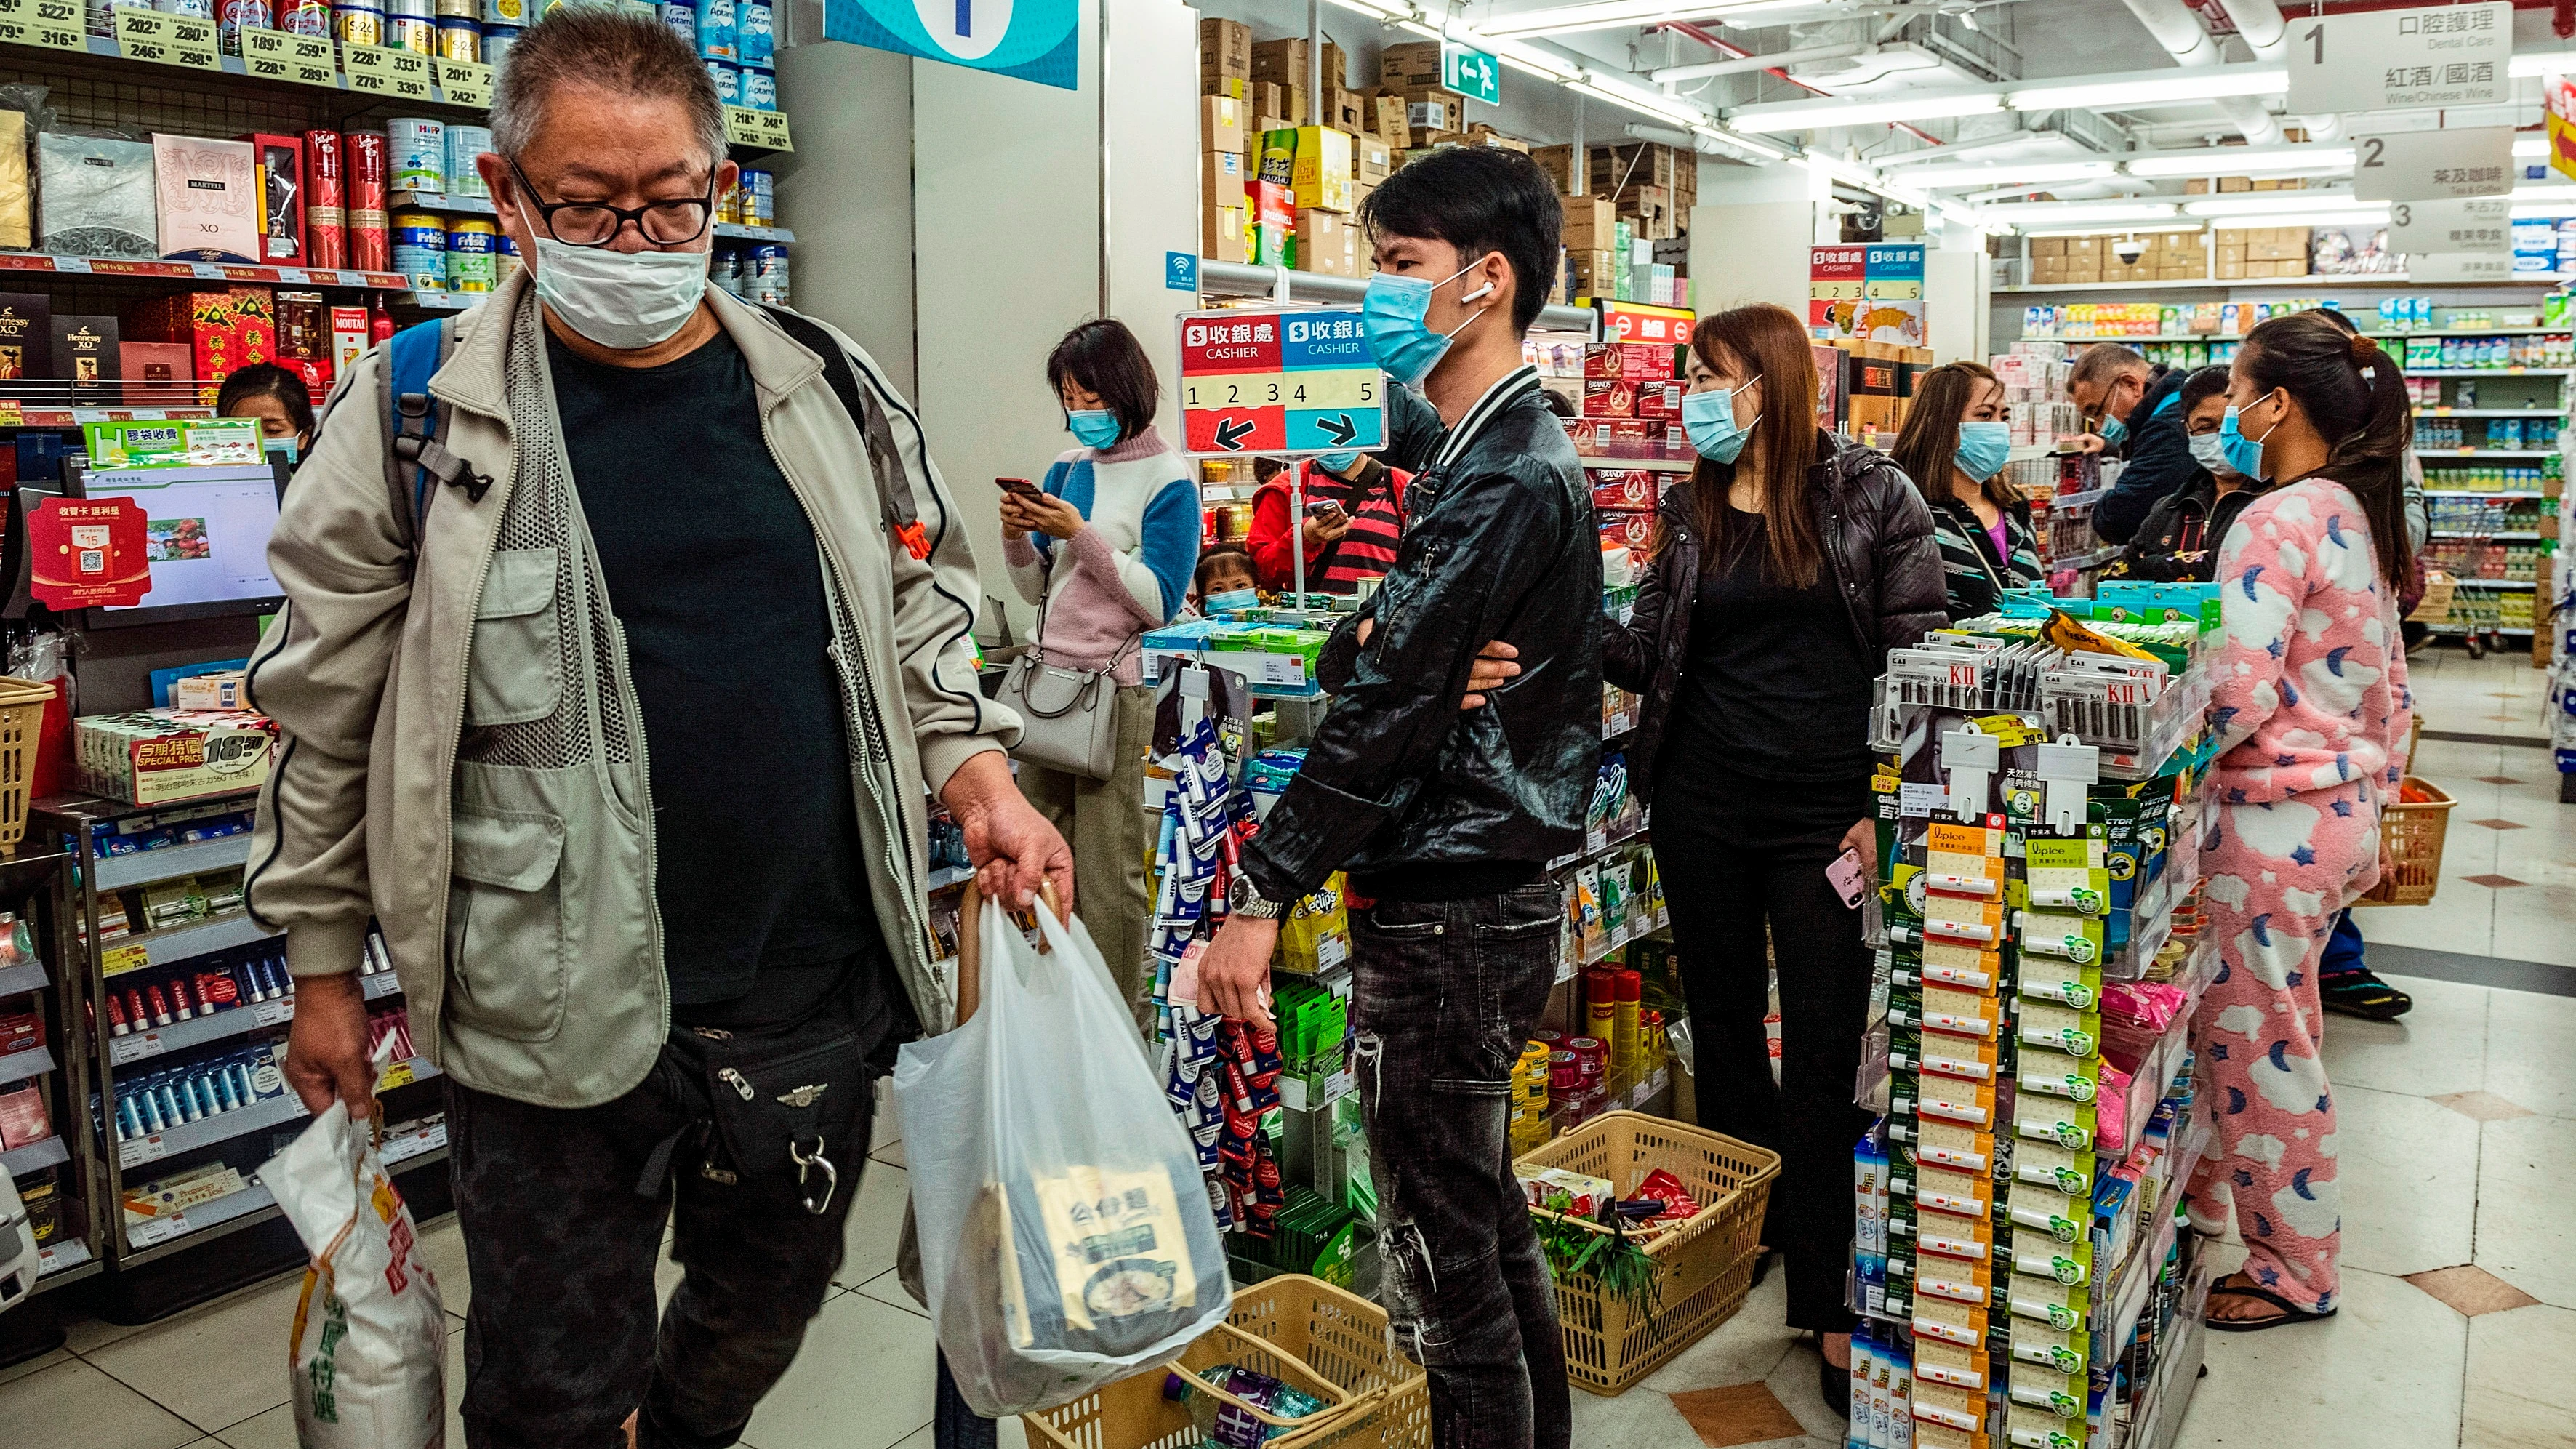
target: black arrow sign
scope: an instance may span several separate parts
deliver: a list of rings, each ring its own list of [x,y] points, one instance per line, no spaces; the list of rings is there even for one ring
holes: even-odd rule
[[[1257,424],[1252,420],[1226,420],[1221,420],[1216,431],[1216,441],[1218,446],[1228,451],[1241,451],[1244,440],[1256,430]]]
[[[1356,433],[1356,425],[1350,415],[1346,413],[1330,420],[1318,420],[1318,427],[1335,446],[1348,444]]]

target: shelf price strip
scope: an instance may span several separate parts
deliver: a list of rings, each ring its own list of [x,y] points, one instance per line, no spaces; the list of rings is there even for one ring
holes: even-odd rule
[[[1366,346],[1356,310],[1226,311],[1181,313],[1183,416],[1187,452],[1193,456],[1309,455],[1343,451],[1374,451],[1384,447],[1383,378]]]

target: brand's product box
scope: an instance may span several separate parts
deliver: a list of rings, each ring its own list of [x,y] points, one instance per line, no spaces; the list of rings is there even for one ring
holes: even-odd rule
[[[1203,208],[1201,255],[1207,259],[1222,262],[1241,263],[1247,261],[1250,247],[1247,212],[1239,197],[1236,205],[1209,205]]]
[[[75,751],[80,789],[131,805],[159,804],[258,787],[269,775],[275,742],[270,722],[257,714],[159,709],[75,719]]]
[[[1393,153],[1389,143],[1376,136],[1362,135],[1353,146],[1354,188],[1373,187],[1382,182],[1392,173]],[[1354,206],[1360,198],[1355,193]]]
[[[1291,182],[1297,208],[1347,213],[1351,210],[1352,138],[1346,132],[1326,127],[1309,125],[1296,130]]]
[[[193,402],[193,348],[187,344],[119,340],[117,351],[126,401],[134,405],[162,405]]]
[[[365,308],[354,306],[332,306],[328,313],[335,375],[354,365],[370,345],[367,313]]]
[[[300,266],[310,264],[310,251],[306,244],[307,218],[304,191],[304,145],[301,137],[275,134],[252,134],[238,139],[255,149],[260,235],[259,261]]]
[[[159,257],[154,147],[150,143],[45,132],[36,136],[39,246],[47,252],[77,256],[138,259]]]
[[[1440,87],[1444,79],[1440,41],[1433,40],[1387,46],[1380,54],[1379,85],[1392,90]]]
[[[247,674],[241,670],[225,670],[181,678],[173,682],[170,692],[171,707],[183,710],[239,711],[247,707]]]
[[[1679,415],[1680,384],[1670,381],[1588,378],[1584,382],[1583,416],[1589,418],[1643,418],[1670,419]]]
[[[1623,379],[1633,381],[1669,381],[1681,376],[1677,360],[1678,348],[1672,343],[1585,343],[1583,353],[1584,375],[1587,379]]]
[[[1611,511],[1653,511],[1660,503],[1660,474],[1649,470],[1589,469],[1588,474],[1596,510]]]
[[[153,139],[160,255],[165,259],[249,263],[261,261],[262,237],[258,154],[251,143],[156,133]]]
[[[324,297],[320,292],[281,291],[274,294],[275,314],[273,360],[299,374],[316,393],[326,390],[335,372],[335,355]]]
[[[12,381],[54,377],[51,361],[52,316],[50,298],[43,294],[0,293],[0,396],[28,396],[29,390],[5,386]]]
[[[88,405],[112,405],[120,399],[117,384],[121,375],[118,321],[115,317],[56,313],[51,320],[50,374],[69,380],[73,402]]]
[[[1344,216],[1329,210],[1303,209],[1297,213],[1296,251],[1293,263],[1295,269],[1333,276],[1351,277],[1358,275],[1355,230]]]

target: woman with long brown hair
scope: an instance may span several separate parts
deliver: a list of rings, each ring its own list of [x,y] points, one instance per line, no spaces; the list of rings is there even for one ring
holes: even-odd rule
[[[2330,1317],[2338,1308],[2340,1220],[2335,1109],[2321,1053],[2320,959],[2338,914],[2378,880],[2381,808],[2399,786],[2411,706],[2395,597],[2411,571],[2403,462],[2412,427],[2404,380],[2394,358],[2314,311],[2273,318],[2252,330],[2234,361],[2219,436],[2228,464],[2267,489],[2245,507],[2221,543],[2217,570],[2222,624],[2210,704],[2219,750],[2212,772],[2218,800],[2202,828],[2205,931],[2217,941],[2222,963],[2193,1020],[2194,1045],[2216,1118],[2219,1143],[2198,1165],[2188,1190],[2194,1225],[2215,1235],[2233,1219],[2248,1250],[2242,1268],[2210,1289],[2209,1327],[2242,1332]]]
[[[1932,512],[1944,573],[1949,618],[1955,621],[1990,613],[2007,590],[2040,582],[2046,576],[2037,553],[2030,508],[2002,477],[2011,447],[2003,385],[1985,365],[1963,361],[1943,365],[1918,376],[1904,427],[1891,457],[1918,484]]]
[[[1782,308],[1757,303],[1702,318],[1692,333],[1683,421],[1701,461],[1664,502],[1658,547],[1627,625],[1606,630],[1604,676],[1645,696],[1631,758],[1635,788],[1656,805],[1652,824],[1692,1022],[1701,1121],[1715,1130],[1780,1151],[1785,1175],[1772,1194],[1766,1239],[1786,1253],[1789,1325],[1821,1334],[1826,1402],[1841,1404],[1852,1319],[1845,1307],[1851,1151],[1868,1119],[1852,1102],[1872,966],[1858,911],[1846,905],[1826,870],[1847,848],[1875,869],[1867,711],[1885,653],[1946,622],[1939,560],[1924,499],[1887,457],[1817,426],[1818,373],[1803,322]],[[1777,959],[1782,1027],[1781,1078],[1775,1088],[1766,1041],[1766,937]]]

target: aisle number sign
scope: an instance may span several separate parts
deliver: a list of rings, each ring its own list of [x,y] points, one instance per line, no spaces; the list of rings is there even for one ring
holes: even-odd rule
[[[2415,201],[2507,196],[2512,192],[2520,168],[2513,161],[2514,128],[2500,126],[2389,133],[2355,138],[2354,198],[2358,200]]]
[[[2388,249],[2414,257],[2437,253],[2511,253],[2511,198],[2502,196],[2479,199],[2403,201],[2389,205]]]
[[[1078,88],[1079,0],[824,0],[824,38],[987,71],[1069,90]]]
[[[1181,313],[1182,405],[1186,452],[1192,456],[1307,455],[1350,450],[1373,451],[1384,447],[1384,379],[1367,346],[1356,310],[1227,311]]]
[[[2375,110],[2510,104],[2513,7],[2509,0],[2292,19],[2287,36],[2287,108],[2298,115]]]

